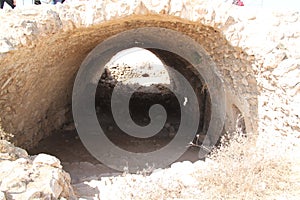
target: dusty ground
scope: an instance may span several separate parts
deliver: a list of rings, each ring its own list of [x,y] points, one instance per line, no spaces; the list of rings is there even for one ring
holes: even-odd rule
[[[62,161],[64,169],[71,174],[73,186],[77,195],[86,199],[189,199],[290,199],[297,200],[300,194],[300,158],[298,154],[300,147],[300,141],[296,135],[286,136],[281,136],[277,135],[271,140],[268,138],[260,138],[265,143],[261,144],[256,143],[254,138],[250,137],[244,137],[238,134],[231,137],[230,142],[226,142],[205,161],[197,161],[193,164],[187,161],[174,164],[170,168],[157,170],[152,175],[147,175],[143,173],[135,175],[117,172],[106,167],[94,159],[84,148],[78,139],[75,132],[66,131],[61,134],[58,133],[41,142],[39,146],[29,153],[36,153],[40,151],[56,155]],[[197,149],[190,149],[190,151],[179,159],[180,161],[185,160],[190,160],[195,161],[195,153]]]
[[[79,196],[93,196],[100,192],[92,190],[83,183],[87,181],[99,180],[103,177],[109,177],[119,175],[123,173],[110,168],[104,165],[93,157],[85,148],[82,143],[72,123],[68,125],[65,125],[63,129],[43,140],[33,149],[29,150],[30,154],[46,153],[55,156],[60,159],[65,170],[70,173],[73,185],[75,190]],[[174,132],[176,133],[179,123],[178,113],[174,112],[172,115],[168,116],[167,122],[165,126],[157,136],[150,139],[142,139],[130,137],[122,132],[113,121],[113,116],[107,112],[107,107],[97,108],[97,110],[104,112],[100,114],[98,111],[99,122],[109,139],[115,143],[118,146],[132,152],[146,152],[153,151],[167,145],[174,136]],[[188,160],[193,162],[198,160],[198,147],[190,147],[186,153],[180,157],[177,161],[184,161]],[[142,111],[142,107],[136,106],[133,110],[134,115],[133,119],[137,124],[142,125],[149,123],[149,119],[144,116]]]
[[[198,147],[190,147],[187,152],[168,168],[156,170],[152,175],[147,169],[137,174],[128,174],[107,167],[93,157],[83,146],[73,124],[71,122],[49,137],[41,141],[37,147],[29,151],[30,154],[46,153],[58,157],[62,162],[63,168],[70,173],[74,189],[78,197],[88,199],[190,199],[298,199],[300,188],[300,171],[299,167],[300,159],[296,154],[300,148],[299,136],[293,135],[288,136],[274,135],[271,139],[267,137],[259,140],[261,144],[255,143],[256,139],[248,133],[248,137],[243,137],[244,131],[239,130],[224,141],[219,149],[215,150],[205,162],[198,160]],[[150,123],[147,114],[148,108],[154,101],[165,106],[168,113],[167,123],[158,136],[148,139],[142,139],[131,137],[125,134],[118,128],[113,119],[110,108],[107,103],[109,99],[108,95],[111,88],[107,87],[98,94],[102,99],[97,101],[96,108],[98,119],[108,138],[121,148],[134,152],[147,152],[156,150],[167,144],[174,136],[178,128],[180,120],[180,113],[176,108],[176,101],[172,101],[172,96],[165,98],[160,98],[161,94],[138,94],[129,106],[131,110],[133,121],[142,126]]]
[[[152,66],[141,63],[139,67],[130,67],[119,63],[117,68],[111,67],[103,73],[98,88],[96,95],[96,103],[95,107],[97,114],[99,123],[108,138],[117,146],[131,152],[150,152],[161,148],[166,145],[172,140],[176,133],[180,124],[180,106],[174,94],[162,85],[168,83],[165,79],[169,78],[161,65],[156,65]],[[34,149],[29,150],[30,154],[46,153],[55,156],[60,159],[65,170],[70,173],[72,179],[72,183],[79,196],[95,196],[98,192],[90,189],[83,183],[87,181],[99,180],[103,177],[108,177],[122,174],[123,173],[110,168],[104,165],[90,154],[81,142],[73,122],[64,125],[62,129],[41,141]],[[124,83],[122,92],[127,92],[126,88],[132,84],[140,84],[142,87],[133,96],[130,102],[129,107],[133,121],[140,126],[144,126],[151,122],[148,115],[149,107],[154,104],[162,104],[166,110],[168,116],[164,127],[157,135],[150,138],[143,139],[129,136],[120,129],[115,122],[111,112],[110,104],[111,100],[111,95],[113,88],[118,81],[122,81]],[[198,147],[191,146],[177,161],[189,161],[194,162],[198,160]],[[146,83],[152,83],[153,81],[157,83],[143,86]],[[203,139],[203,134],[200,139]]]
[[[73,181],[80,179],[81,174],[72,174],[72,171],[77,171],[75,169],[78,165],[78,163],[88,163],[92,166],[93,165],[100,169],[93,171],[85,170],[89,173],[82,174],[82,176],[93,176],[98,175],[102,176],[111,173],[117,173],[117,171],[109,168],[102,164],[89,153],[81,142],[76,130],[63,130],[60,132],[58,132],[41,141],[37,147],[28,151],[31,154],[46,153],[55,156],[61,160],[66,171],[70,172],[72,178],[74,178]],[[146,152],[152,149],[156,149],[170,141],[170,138],[162,137],[164,138],[152,139],[142,143],[139,139],[127,140],[126,137],[121,135],[119,130],[113,130],[112,137],[109,138],[119,146],[126,147],[127,150],[135,152]],[[198,160],[198,147],[190,147],[188,151],[184,155],[177,160],[180,161],[184,161],[185,160],[194,161]],[[167,128],[162,131],[166,134],[168,133]],[[107,127],[112,127],[108,125]]]
[[[76,130],[63,130],[58,132],[40,142],[37,147],[29,151],[30,154],[46,153],[58,157],[62,163],[63,169],[69,173],[71,177],[71,182],[78,197],[85,197],[86,199],[90,199],[98,197],[100,192],[97,188],[90,187],[88,183],[95,181],[100,181],[104,177],[122,176],[123,172],[119,172],[104,165],[93,157],[85,148],[81,142],[76,131]],[[127,150],[137,152],[144,152],[158,148],[170,141],[170,138],[165,136],[160,138],[149,140],[145,143],[137,139],[133,140],[129,140],[120,133],[121,131],[115,128],[109,132],[112,136],[109,138],[119,146],[126,147]],[[186,153],[180,157],[177,161],[194,161],[198,160],[198,147],[190,147]],[[164,135],[168,135],[168,131],[165,127],[162,131]],[[112,127],[110,124],[105,127]]]

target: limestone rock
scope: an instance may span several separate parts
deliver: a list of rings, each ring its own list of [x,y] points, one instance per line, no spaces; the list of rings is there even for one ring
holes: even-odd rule
[[[47,165],[58,168],[62,168],[60,161],[60,160],[53,156],[52,156],[45,154],[40,154],[36,156],[33,160],[33,164],[35,165],[44,164],[42,165]]]
[[[274,68],[273,74],[276,76],[283,76],[287,73],[299,70],[300,64],[300,60],[298,59],[286,59],[279,63],[277,68],[275,70]]]
[[[189,174],[193,172],[194,171],[194,167],[192,163],[189,161],[185,161],[181,162],[177,162],[172,164],[171,166],[171,170],[175,172],[173,173],[180,173]]]
[[[198,180],[191,175],[189,174],[187,175],[181,176],[180,178],[180,182],[186,187],[197,187],[198,184]]]
[[[19,158],[24,158],[28,157],[28,155],[26,151],[20,148],[16,147],[14,147],[14,145],[9,142],[4,140],[0,140],[0,160],[15,160]]]
[[[32,199],[58,199],[62,197],[69,199],[76,199],[73,189],[70,183],[71,179],[69,175],[61,169],[60,161],[56,158],[52,156],[44,154],[40,154],[37,156],[29,157],[24,149],[18,148],[6,141],[1,140],[0,147],[1,153],[0,155],[7,155],[0,158],[0,192],[0,199],[5,199],[5,195],[11,199],[21,200]]]
[[[0,191],[0,200],[6,200],[6,198],[4,192]]]
[[[1,38],[3,39],[0,39],[0,53],[5,53],[15,49],[9,40],[5,38]]]
[[[277,52],[274,52],[266,56],[265,60],[263,66],[264,64],[264,67],[276,68],[279,62],[280,63],[286,56],[287,55],[283,52],[279,52],[281,51]]]

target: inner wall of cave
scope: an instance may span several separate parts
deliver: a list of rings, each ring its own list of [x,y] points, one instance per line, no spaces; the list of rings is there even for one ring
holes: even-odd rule
[[[190,37],[202,46],[216,64],[216,72],[223,81],[226,89],[227,104],[225,129],[230,130],[235,127],[234,121],[235,115],[234,108],[238,108],[239,112],[244,118],[247,131],[255,130],[257,113],[256,82],[253,76],[250,62],[240,56],[236,58],[235,54],[244,54],[237,49],[233,48],[219,32],[209,27],[172,17],[163,17],[155,16],[133,16],[107,22],[87,28],[80,28],[65,32],[57,33],[38,41],[32,47],[22,47],[18,50],[10,53],[1,58],[6,65],[6,69],[1,69],[5,83],[1,91],[2,98],[0,102],[1,126],[7,133],[11,133],[15,136],[10,139],[15,145],[28,149],[37,145],[41,140],[63,128],[72,122],[71,101],[73,84],[78,70],[83,60],[94,47],[109,37],[126,30],[149,26],[166,28],[178,31]],[[150,49],[164,64],[173,66],[190,80],[192,84],[199,83],[198,78],[201,83],[193,88],[204,86],[195,69],[186,67],[185,63],[174,55]],[[201,123],[200,127],[207,128],[205,118]],[[241,79],[247,80],[247,86],[240,83]],[[208,116],[208,110],[201,116]],[[200,88],[194,91],[202,91]],[[178,62],[182,64],[176,66]]]
[[[150,152],[163,147],[175,136],[180,125],[181,115],[180,105],[174,93],[169,88],[176,86],[176,77],[173,77],[164,66],[168,63],[167,66],[180,69],[183,69],[191,65],[180,57],[169,52],[151,49],[148,53],[154,52],[162,58],[164,63],[153,64],[145,62],[137,64],[139,66],[131,66],[125,63],[117,63],[107,66],[102,75],[97,88],[95,108],[97,112],[98,120],[107,137],[118,146],[129,151],[136,152]],[[124,133],[115,122],[111,109],[111,97],[116,84],[121,84],[119,93],[128,93],[130,88],[135,85],[138,89],[132,96],[129,103],[129,111],[133,121],[140,126],[145,126],[150,123],[149,112],[150,107],[155,104],[163,105],[167,113],[167,120],[162,130],[154,136],[147,138],[137,138],[129,135],[131,133]],[[190,142],[200,146],[208,129],[210,118],[210,96],[207,89],[200,76],[194,73],[190,69],[181,70],[181,74],[188,80],[194,89],[199,104],[200,116],[198,129],[195,135],[195,140]],[[195,112],[193,110],[188,112]]]
[[[121,59],[107,63],[98,83],[97,90],[95,97],[95,108],[99,124],[102,128],[107,138],[118,147],[130,152],[142,153],[151,152],[163,148],[175,137],[180,125],[181,117],[181,106],[176,96],[172,91],[172,87],[178,87],[178,82],[173,74],[168,71],[168,66],[178,70],[187,79],[194,90],[198,100],[198,104],[200,113],[198,129],[195,133],[195,137],[191,144],[186,144],[189,148],[187,152],[180,157],[179,160],[189,160],[194,161],[198,159],[197,149],[202,143],[205,137],[209,124],[211,116],[211,105],[210,96],[207,88],[200,75],[186,67],[192,67],[190,63],[174,53],[155,49],[149,49],[133,48],[121,52],[117,54]],[[99,163],[84,148],[76,131],[72,115],[69,115],[61,129],[55,132],[50,136],[40,141],[36,147],[29,150],[29,153],[34,154],[42,152],[57,156],[64,163],[84,162]],[[138,88],[133,94],[128,105],[123,106],[128,108],[132,119],[138,126],[145,126],[150,123],[149,112],[150,107],[155,104],[160,104],[165,108],[167,115],[167,119],[163,127],[158,133],[151,137],[145,138],[132,137],[129,132],[122,131],[115,121],[111,109],[112,93],[116,92],[127,95],[133,87]],[[190,114],[196,110],[189,110]],[[121,85],[116,89],[117,84]],[[186,103],[189,103],[187,98]]]

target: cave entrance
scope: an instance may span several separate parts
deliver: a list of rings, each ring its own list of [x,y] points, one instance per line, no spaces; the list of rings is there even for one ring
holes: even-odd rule
[[[98,120],[106,135],[113,143],[125,150],[138,153],[150,152],[161,148],[169,143],[173,139],[177,132],[180,125],[181,117],[180,103],[174,94],[168,87],[176,87],[176,77],[173,77],[164,66],[168,62],[174,68],[182,68],[181,72],[189,80],[197,95],[199,105],[200,115],[198,130],[195,134],[195,140],[190,142],[197,145],[201,145],[206,133],[210,118],[210,100],[208,92],[198,75],[188,69],[183,69],[190,64],[182,58],[170,52],[153,49],[132,48],[120,52],[107,64],[99,82],[96,95],[96,108]],[[129,104],[129,110],[132,120],[139,126],[145,126],[150,123],[149,110],[153,105],[158,104],[162,105],[165,109],[167,113],[167,118],[163,127],[158,133],[151,137],[145,138],[141,138],[130,136],[120,129],[116,123],[112,114],[111,105],[111,101],[113,90],[117,83],[121,84],[119,93],[128,93],[127,89],[133,86],[137,89],[131,97]],[[197,160],[197,155],[187,154],[180,159]],[[164,60],[160,60],[156,55],[164,57]],[[122,57],[114,61],[115,57]],[[167,61],[172,60],[172,63]]]
[[[180,108],[177,100],[175,96],[166,86],[170,86],[171,82],[168,72],[159,58],[149,51],[141,48],[131,48],[120,52],[113,57],[111,61],[107,64],[105,69],[98,84],[96,95],[96,101],[95,105],[97,113],[98,120],[106,135],[114,144],[125,150],[133,152],[151,152],[167,144],[169,139],[176,134],[176,128],[180,122]],[[145,126],[150,123],[149,112],[150,107],[155,104],[163,105],[167,112],[168,117],[163,129],[159,133],[152,137],[146,138],[140,138],[131,136],[120,129],[114,119],[111,108],[112,94],[117,84],[121,84],[116,92],[126,95],[130,89],[135,86],[136,90],[132,95],[128,105],[123,106],[129,106],[130,118],[139,126]]]
[[[175,136],[179,128],[181,117],[181,112],[179,103],[175,95],[168,87],[176,86],[176,78],[164,67],[167,65],[179,71],[190,83],[197,97],[200,114],[199,125],[193,141],[189,141],[194,144],[186,144],[189,148],[177,161],[189,160],[190,161],[195,161],[199,159],[198,154],[199,148],[206,134],[210,120],[211,103],[209,93],[201,76],[191,69],[191,64],[179,56],[173,53],[156,49],[130,48],[117,53],[105,66],[98,83],[95,98],[95,108],[97,115],[98,121],[106,136],[116,145],[124,150],[139,153],[151,152],[161,148],[168,144]],[[69,123],[65,124],[62,128],[40,142],[37,147],[29,151],[32,155],[43,152],[57,156],[62,161],[64,166],[71,174],[74,181],[81,179],[77,177],[79,169],[91,169],[81,173],[102,174],[112,173],[116,171],[104,166],[87,151],[81,141],[75,128],[74,121],[70,115]],[[129,111],[132,119],[138,126],[145,126],[150,123],[149,112],[150,107],[155,104],[159,104],[163,106],[167,113],[167,119],[162,129],[154,136],[147,138],[139,138],[131,136],[125,133],[119,128],[114,119],[111,108],[111,99],[114,88],[120,83],[121,93],[127,93],[129,88],[133,86],[137,89],[131,97],[129,104]]]
[[[78,71],[73,86],[72,102],[67,109],[72,111],[62,127],[49,137],[41,141],[37,147],[28,152],[32,154],[43,152],[57,156],[63,163],[64,168],[71,174],[73,182],[82,180],[82,176],[94,176],[124,171],[126,166],[132,173],[143,169],[149,162],[152,169],[165,167],[175,162],[184,160],[195,161],[204,157],[199,150],[200,145],[211,147],[215,145],[224,131],[225,115],[225,92],[222,81],[219,76],[214,63],[203,48],[196,41],[173,30],[151,27],[131,30],[120,33],[99,44],[89,53],[82,63]],[[119,116],[125,125],[144,127],[153,124],[161,124],[161,127],[155,135],[150,135],[141,131],[137,133],[148,137],[137,137],[129,131],[124,131],[119,125],[116,120]],[[157,117],[152,115],[153,108],[164,108],[165,118]],[[130,94],[128,99],[112,99],[117,94]],[[120,115],[115,115],[113,105],[116,101],[121,103],[118,109]],[[122,118],[123,114],[123,108],[128,108],[128,115]],[[133,123],[126,123],[129,118]],[[208,154],[210,149],[203,154]],[[130,157],[133,153],[136,156]]]

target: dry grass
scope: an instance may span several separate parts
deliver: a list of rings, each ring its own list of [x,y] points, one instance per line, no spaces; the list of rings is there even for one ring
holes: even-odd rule
[[[298,199],[300,195],[300,171],[299,167],[300,161],[300,156],[296,155],[299,151],[299,139],[290,140],[291,138],[272,136],[271,140],[268,136],[258,138],[250,137],[244,137],[237,133],[231,138],[227,144],[225,143],[210,156],[213,161],[212,165],[203,171],[199,171],[197,175],[199,182],[199,188],[206,199]],[[256,139],[260,140],[260,144],[256,143]]]
[[[182,174],[175,174],[170,171],[166,170],[162,173],[162,177],[154,179],[151,176],[127,175],[125,177],[111,178],[108,184],[104,184],[99,188],[103,195],[104,199],[110,199],[109,194],[115,194],[112,199],[217,199],[299,199],[300,195],[300,155],[296,155],[300,152],[299,138],[291,136],[290,137],[272,136],[265,134],[265,137],[254,138],[250,136],[246,137],[237,132],[227,140],[223,142],[220,148],[215,150],[202,166],[195,166],[196,171],[192,173],[192,178],[197,182],[192,186],[187,186],[182,183]],[[106,191],[108,195],[105,195]]]

